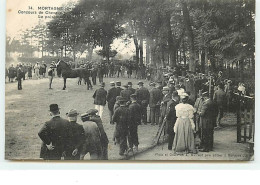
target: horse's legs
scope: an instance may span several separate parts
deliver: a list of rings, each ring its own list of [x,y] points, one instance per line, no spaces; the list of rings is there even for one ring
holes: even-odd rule
[[[66,88],[66,78],[64,78],[64,85],[63,90],[67,89]]]

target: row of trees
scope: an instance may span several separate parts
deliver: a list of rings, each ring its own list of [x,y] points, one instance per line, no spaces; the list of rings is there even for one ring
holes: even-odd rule
[[[73,7],[71,11],[66,12],[62,15],[52,20],[48,25],[49,34],[48,45],[52,52],[56,52],[59,50],[68,50],[72,52],[74,57],[79,53],[88,52],[88,60],[91,60],[93,51],[97,47],[103,47],[97,53],[105,57],[108,60],[117,53],[111,49],[111,45],[115,39],[127,36],[128,39],[132,39],[135,45],[135,59],[138,64],[147,63],[155,67],[169,65],[174,68],[178,63],[189,64],[189,70],[195,71],[196,65],[200,65],[203,71],[207,71],[210,65],[213,69],[220,65],[228,66],[234,62],[239,62],[239,65],[244,65],[246,61],[250,61],[254,67],[255,35],[255,2],[252,0],[188,0],[81,0],[78,4]],[[144,57],[144,49],[147,56]]]

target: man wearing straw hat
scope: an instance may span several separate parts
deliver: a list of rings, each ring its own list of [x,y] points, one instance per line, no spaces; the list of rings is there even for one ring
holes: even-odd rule
[[[83,144],[85,140],[85,133],[82,125],[78,124],[77,121],[78,113],[76,109],[72,109],[67,113],[66,114],[70,123],[70,132],[67,134],[70,134],[70,138],[67,151],[66,150],[66,155],[65,159],[70,160],[79,160],[80,158],[80,153],[82,149]]]
[[[40,154],[40,158],[42,158],[45,160],[59,160],[66,155],[65,150],[66,152],[69,136],[69,128],[70,124],[69,121],[64,119],[60,117],[60,113],[59,108],[57,104],[51,104],[50,107],[50,116],[53,118],[49,121],[45,122],[45,123],[39,132],[38,135],[42,141],[41,151]]]

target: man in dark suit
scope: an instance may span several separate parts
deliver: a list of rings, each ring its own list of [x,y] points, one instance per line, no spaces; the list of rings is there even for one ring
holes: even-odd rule
[[[172,98],[167,104],[167,108],[165,117],[166,121],[166,129],[168,136],[168,149],[171,150],[172,150],[172,147],[175,134],[173,129],[176,121],[177,120],[175,107],[179,102],[179,98],[178,93],[177,91],[173,91],[172,94]]]
[[[118,142],[119,146],[119,155],[123,155],[127,153],[127,148],[128,150],[127,143],[128,127],[130,119],[130,115],[129,110],[126,106],[126,100],[122,97],[119,99],[120,107],[116,109],[114,114],[113,117],[113,122],[117,123],[116,124],[114,138],[116,145]]]
[[[82,125],[78,124],[77,122],[77,118],[78,114],[77,110],[73,109],[72,109],[66,114],[70,123],[70,131],[68,134],[72,135],[70,137],[68,149],[66,152],[65,160],[80,160],[80,153],[82,149],[83,144],[85,141],[85,133]]]
[[[110,119],[110,124],[113,124],[112,119],[112,117],[114,113],[114,106],[116,102],[117,93],[117,89],[115,87],[115,82],[111,81],[113,82],[110,82],[111,89],[108,90],[108,93],[106,98],[108,103],[108,107]]]
[[[102,120],[102,118],[104,107],[106,104],[107,91],[104,89],[105,85],[105,84],[103,81],[100,85],[100,89],[97,89],[94,94],[93,96],[94,100],[95,109],[97,109],[99,113],[99,115],[101,118]]]
[[[137,129],[138,131],[138,126],[141,122],[141,107],[137,102],[137,96],[134,94],[130,95],[131,103],[129,106],[130,118],[128,129],[129,127],[128,140],[130,149],[138,150],[139,141],[138,140],[138,134]]]
[[[204,152],[208,152],[213,150],[213,144],[214,138],[213,140],[214,131],[214,127],[216,119],[216,107],[215,107],[213,102],[209,97],[209,96],[208,92],[204,92],[206,93],[203,93],[204,100],[202,104],[201,112],[199,112],[200,118],[200,122],[201,136],[201,145],[203,149],[202,151]]]
[[[156,85],[153,81],[152,83],[151,81],[150,86],[152,86],[152,89],[150,91],[149,106],[150,108],[151,124],[151,125],[158,124],[159,124],[160,105],[162,98],[162,93],[159,89],[155,87]]]
[[[128,82],[128,88],[131,92],[131,94],[134,94],[135,93],[135,89],[133,88],[132,87],[132,82]]]
[[[70,130],[70,125],[69,121],[64,119],[60,117],[60,113],[59,108],[57,104],[51,104],[50,107],[50,114],[53,118],[49,121],[45,122],[45,123],[39,132],[38,135],[42,141],[41,151],[40,154],[40,158],[42,158],[45,160],[61,160],[61,158],[66,156],[66,152],[64,152],[68,149],[68,145],[67,145],[69,140],[70,134],[68,134]]]
[[[116,82],[117,96],[120,96],[120,94],[123,89],[121,87],[121,82],[119,81]]]
[[[17,74],[18,88],[18,90],[22,90],[22,80],[23,76],[22,65],[20,64],[18,65]]]
[[[224,106],[226,102],[226,93],[224,91],[224,85],[225,84],[221,83],[218,85],[218,89],[215,92],[213,98],[214,103],[218,104],[217,105],[218,116],[217,117],[217,128],[220,128],[221,126],[221,119],[223,118],[224,110]]]
[[[139,87],[136,91],[137,100],[137,104],[138,102],[140,106],[141,105],[142,122],[142,123],[146,125],[147,123],[147,107],[149,103],[150,94],[148,90],[148,89],[143,86],[143,82],[139,81],[141,82],[138,83]]]
[[[161,125],[162,124],[165,117],[167,108],[167,104],[171,99],[171,95],[170,90],[168,86],[164,86],[166,87],[163,87],[162,95],[163,93],[163,95],[160,107],[160,112],[159,125]]]

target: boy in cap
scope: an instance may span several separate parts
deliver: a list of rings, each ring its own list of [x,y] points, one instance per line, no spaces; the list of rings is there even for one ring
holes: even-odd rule
[[[108,90],[107,96],[106,98],[108,103],[108,107],[110,119],[110,124],[113,124],[112,119],[113,113],[114,115],[114,106],[116,102],[117,93],[117,89],[115,87],[115,82],[111,81],[113,82],[110,82],[110,86],[112,87]]]
[[[113,122],[117,123],[116,124],[114,135],[114,141],[119,144],[119,155],[125,155],[127,152],[127,141],[128,129],[130,118],[130,114],[129,110],[126,106],[126,99],[122,98],[119,98],[120,107],[115,110],[113,117]]]
[[[50,66],[50,68],[48,70],[49,86],[49,89],[52,89],[52,87],[51,87],[53,79],[55,72],[54,73],[55,64],[52,63]]]
[[[101,159],[104,160],[108,160],[108,145],[109,141],[106,133],[104,129],[102,121],[100,117],[101,116],[96,115],[97,112],[99,112],[95,109],[91,109],[86,112],[86,113],[89,117],[89,121],[91,121],[95,122],[98,127],[99,128],[101,141],[102,151]]]
[[[70,137],[68,149],[66,152],[66,156],[65,159],[70,160],[80,160],[80,153],[82,149],[82,147],[86,139],[84,130],[82,125],[78,124],[77,121],[78,113],[76,109],[72,109],[67,113],[66,114],[70,123],[70,130],[69,134],[71,135]]]
[[[148,89],[143,86],[143,82],[139,81],[138,86],[139,84],[139,88],[136,91],[137,101],[141,106],[142,122],[142,123],[146,125],[147,123],[147,107],[149,103],[150,94],[148,90]]]
[[[40,154],[40,158],[42,158],[45,160],[59,160],[66,155],[66,152],[65,152],[68,148],[67,144],[69,143],[70,135],[71,134],[68,134],[70,129],[70,125],[69,121],[64,119],[60,117],[60,113],[59,108],[57,104],[51,104],[50,107],[50,116],[53,118],[49,121],[45,122],[45,123],[39,132],[38,135],[42,141],[41,151]]]
[[[103,81],[100,85],[100,89],[97,89],[93,95],[95,108],[96,109],[98,110],[99,115],[101,118],[102,120],[102,118],[104,107],[106,104],[107,91],[103,88],[105,87],[105,83]]]
[[[130,119],[129,124],[129,130],[128,141],[130,149],[135,149],[137,152],[139,143],[138,138],[138,131],[137,133],[138,126],[141,122],[141,108],[139,104],[137,102],[137,97],[135,94],[131,94],[133,95],[130,95],[131,104],[129,106]]]

